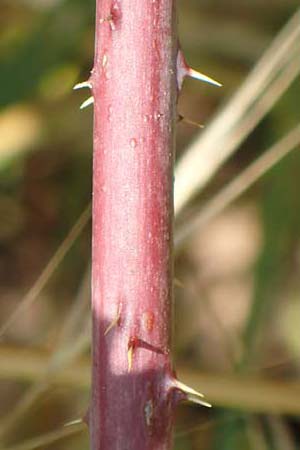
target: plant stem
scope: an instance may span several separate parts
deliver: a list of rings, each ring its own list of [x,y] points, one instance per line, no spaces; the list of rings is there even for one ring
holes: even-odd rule
[[[92,450],[162,450],[171,448],[171,435],[174,406],[179,397],[172,371],[170,352],[172,288],[172,246],[174,129],[177,91],[176,76],[177,39],[175,29],[175,2],[171,0],[98,0],[96,16],[96,48],[94,66],[90,80],[94,101],[93,229],[92,248],[92,273],[93,359],[91,404],[88,417]]]

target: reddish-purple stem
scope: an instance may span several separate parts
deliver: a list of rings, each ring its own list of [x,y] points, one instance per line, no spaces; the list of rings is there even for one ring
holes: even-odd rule
[[[177,91],[176,80],[177,45],[174,0],[97,0],[96,25],[96,49],[94,66],[90,80],[94,99],[93,227],[92,262],[93,364],[91,403],[88,417],[92,450],[166,450],[171,448],[171,435],[174,406],[179,397],[173,377],[170,353],[172,295],[172,247],[174,128]]]

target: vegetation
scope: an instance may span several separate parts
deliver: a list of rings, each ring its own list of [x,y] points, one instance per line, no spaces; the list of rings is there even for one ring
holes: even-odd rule
[[[178,407],[174,446],[175,450],[218,449],[297,449],[299,438],[297,423],[299,415],[299,241],[299,98],[300,14],[297,1],[275,0],[271,6],[260,0],[246,3],[224,0],[217,3],[194,0],[178,2],[179,36],[187,60],[191,65],[221,81],[224,88],[217,89],[190,79],[185,81],[178,100],[177,143],[177,163],[175,175],[175,311],[174,356],[179,379],[203,393],[214,408],[186,405]],[[3,1],[1,5],[0,141],[1,185],[0,197],[1,331],[0,361],[1,401],[0,433],[1,449],[56,448],[89,449],[88,433],[85,424],[73,422],[85,415],[89,403],[90,369],[89,347],[90,343],[90,208],[92,169],[92,108],[79,111],[80,101],[86,99],[85,93],[71,91],[75,84],[88,78],[93,61],[95,4],[92,0]]]

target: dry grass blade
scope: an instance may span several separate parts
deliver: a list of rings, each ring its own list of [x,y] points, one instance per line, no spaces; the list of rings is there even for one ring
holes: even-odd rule
[[[91,334],[91,325],[90,314],[87,314],[86,319],[81,331],[76,339],[66,345],[62,345],[52,356],[49,362],[48,369],[48,374],[50,378],[73,361],[79,356],[87,350],[90,344]]]
[[[22,313],[36,300],[47,282],[53,273],[65,256],[83,230],[87,224],[91,216],[91,205],[89,204],[83,212],[62,243],[48,263],[37,280],[22,300],[19,305],[1,327],[0,330],[0,340],[7,330],[20,315]]]
[[[299,74],[300,72],[299,62],[300,54],[300,46],[294,54],[294,58],[291,58],[285,67],[284,66],[268,87],[257,100],[255,104],[246,112],[232,136],[230,143],[236,149],[245,137],[245,133],[249,134],[267,113],[269,112],[276,102],[284,93]]]
[[[78,293],[77,298],[69,312],[69,315],[62,328],[61,334],[55,347],[55,350],[44,365],[37,382],[30,387],[14,406],[0,423],[0,437],[7,436],[16,426],[20,418],[24,416],[27,412],[39,398],[50,386],[56,374],[69,364],[87,349],[90,343],[90,315],[88,310],[84,315],[84,309],[87,305],[86,299],[89,286],[90,271],[88,270],[84,277]],[[79,220],[75,225],[66,239],[70,238],[75,239],[86,224],[90,214],[90,208],[87,208],[81,216]],[[78,336],[74,336],[74,329],[81,329],[82,331]],[[51,276],[51,270],[47,274]]]
[[[275,144],[247,168],[231,182],[226,186],[214,197],[186,224],[177,230],[175,237],[175,245],[177,249],[181,246],[188,237],[196,230],[198,231],[236,199],[250,187],[263,175],[283,158],[300,144],[300,125],[298,125],[283,138]]]
[[[84,315],[85,319],[83,322],[82,331],[79,336],[71,341],[70,339],[73,334],[74,328],[79,321],[82,322],[82,317],[79,317],[79,312],[83,312],[83,307],[85,304],[86,290],[89,277],[89,271],[88,271],[79,290],[78,297],[70,312],[69,319],[64,324],[57,348],[52,355],[45,360],[43,365],[38,369],[35,365],[33,370],[37,376],[30,380],[35,382],[25,393],[1,423],[0,428],[0,433],[1,437],[6,436],[15,427],[19,419],[26,414],[26,413],[38,399],[49,387],[55,379],[56,374],[72,363],[75,359],[87,349],[90,343],[90,322],[89,313]],[[54,441],[72,433],[63,431],[61,432],[55,432],[29,441],[24,444],[24,448],[29,448],[34,448],[51,443],[53,437]],[[34,361],[27,354],[21,358],[23,368],[26,360],[30,367]],[[6,360],[4,367],[9,372],[11,367],[9,361]],[[22,369],[19,373],[22,374]],[[23,443],[20,447],[23,448]]]
[[[80,424],[65,428],[59,430],[50,432],[26,441],[21,444],[18,444],[1,450],[31,450],[39,448],[43,448],[48,445],[52,444],[57,441],[66,437],[82,432],[85,428],[84,424]]]
[[[178,370],[180,377],[186,384],[191,385],[197,389],[205,389],[204,396],[216,407],[236,408],[246,411],[260,413],[272,413],[299,416],[300,412],[299,396],[300,392],[300,381],[281,381],[269,380],[256,376],[242,376],[237,374],[223,373],[204,373],[197,370],[188,369],[179,365]],[[6,377],[32,381],[37,380],[43,374],[44,366],[48,362],[49,355],[35,350],[12,348],[0,349],[0,377]],[[67,366],[54,377],[52,381],[54,385],[63,386],[72,386],[77,389],[89,389],[90,383],[90,361],[85,358]],[[24,352],[27,357],[24,359]]]
[[[32,407],[38,397],[47,389],[48,385],[47,381],[42,381],[44,382],[39,382],[31,387],[30,389],[25,392],[20,401],[18,401],[11,411],[5,415],[5,418],[1,421],[0,426],[0,438],[3,439],[15,425],[15,421]]]
[[[0,379],[13,379],[17,381],[34,383],[35,382],[39,382],[45,374],[45,367],[49,362],[51,355],[47,352],[39,350],[35,350],[30,348],[21,348],[10,346],[0,346]],[[75,362],[72,364],[65,366],[63,370],[58,372],[51,380],[53,385],[62,385],[82,389],[88,389],[90,385],[90,365],[88,361],[84,359],[84,364],[81,360]]]
[[[176,170],[175,197],[175,213],[179,213],[195,193],[205,185],[225,160],[236,150],[238,146],[247,136],[283,93],[282,89],[278,92],[273,89],[274,83],[281,85],[283,79],[288,79],[285,68],[295,61],[298,62],[300,49],[300,9],[296,12],[265,53],[237,92],[211,123],[201,134],[199,138],[193,143],[179,162]],[[264,108],[264,112],[248,123],[243,121],[245,117],[255,106],[261,97],[267,98],[270,87],[272,91],[272,101]],[[295,69],[284,89],[285,91],[288,87],[300,71]]]
[[[16,425],[18,421],[32,406],[38,399],[49,387],[56,374],[69,364],[87,349],[90,343],[90,317],[89,310],[85,312],[88,304],[87,300],[88,296],[90,276],[90,269],[88,269],[84,276],[78,291],[77,297],[69,311],[68,316],[64,323],[54,351],[45,365],[42,372],[38,378],[38,382],[30,387],[0,423],[0,436],[6,436]],[[80,334],[78,336],[78,330],[82,330]]]
[[[64,321],[58,340],[61,344],[66,343],[74,338],[74,336],[78,335],[78,330],[82,328],[81,325],[83,321],[86,321],[86,310],[90,311],[89,310],[90,306],[89,302],[90,294],[90,284],[91,270],[89,265],[84,275],[73,303],[71,308],[68,311],[67,316]]]
[[[262,378],[245,376],[230,374],[209,374],[179,366],[178,372],[180,377],[186,383],[193,386],[197,389],[201,388],[204,392],[205,397],[215,406],[241,410],[258,413],[295,415],[298,416],[300,412],[299,402],[300,386],[299,381],[292,382],[288,382],[269,380]]]
[[[260,450],[267,450],[269,449],[269,445],[268,445],[266,436],[264,432],[262,424],[257,417],[250,417],[248,421],[247,422],[246,435],[251,449]]]
[[[273,416],[269,416],[267,419],[268,425],[273,434],[278,449],[293,450],[297,449],[297,445],[293,438],[292,433],[290,428],[284,420],[280,417]]]
[[[45,361],[36,384],[33,384],[25,393],[17,403],[1,422],[0,425],[0,437],[7,436],[13,428],[17,425],[17,421],[28,411],[37,400],[48,388],[54,381],[57,374],[70,364],[87,349],[90,343],[90,319],[88,322],[77,339],[67,345],[58,346],[58,350],[53,353],[47,361]]]
[[[195,433],[200,433],[210,428],[215,426],[217,423],[218,422],[214,419],[210,419],[212,420],[207,420],[206,422],[197,424],[193,426],[183,430],[177,431],[175,434],[175,438],[179,438],[190,435],[190,434]]]

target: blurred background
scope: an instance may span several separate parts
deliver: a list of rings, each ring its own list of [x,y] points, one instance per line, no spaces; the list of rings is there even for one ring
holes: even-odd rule
[[[300,295],[300,152],[300,13],[298,0],[188,0],[178,0],[179,39],[188,62],[194,67],[224,84],[221,89],[189,79],[185,83],[178,103],[177,150],[178,163],[175,184],[176,225],[175,240],[175,313],[174,356],[181,379],[203,392],[212,409],[187,404],[178,409],[174,446],[176,450],[227,450],[262,449],[295,450],[300,448]],[[86,92],[71,91],[75,84],[88,78],[92,66],[94,41],[94,0],[0,0],[0,292],[0,439],[0,449],[89,449],[87,433],[82,424],[71,423],[86,413],[89,396],[89,309],[90,215],[92,147],[92,107],[81,112],[78,107],[87,97]]]

